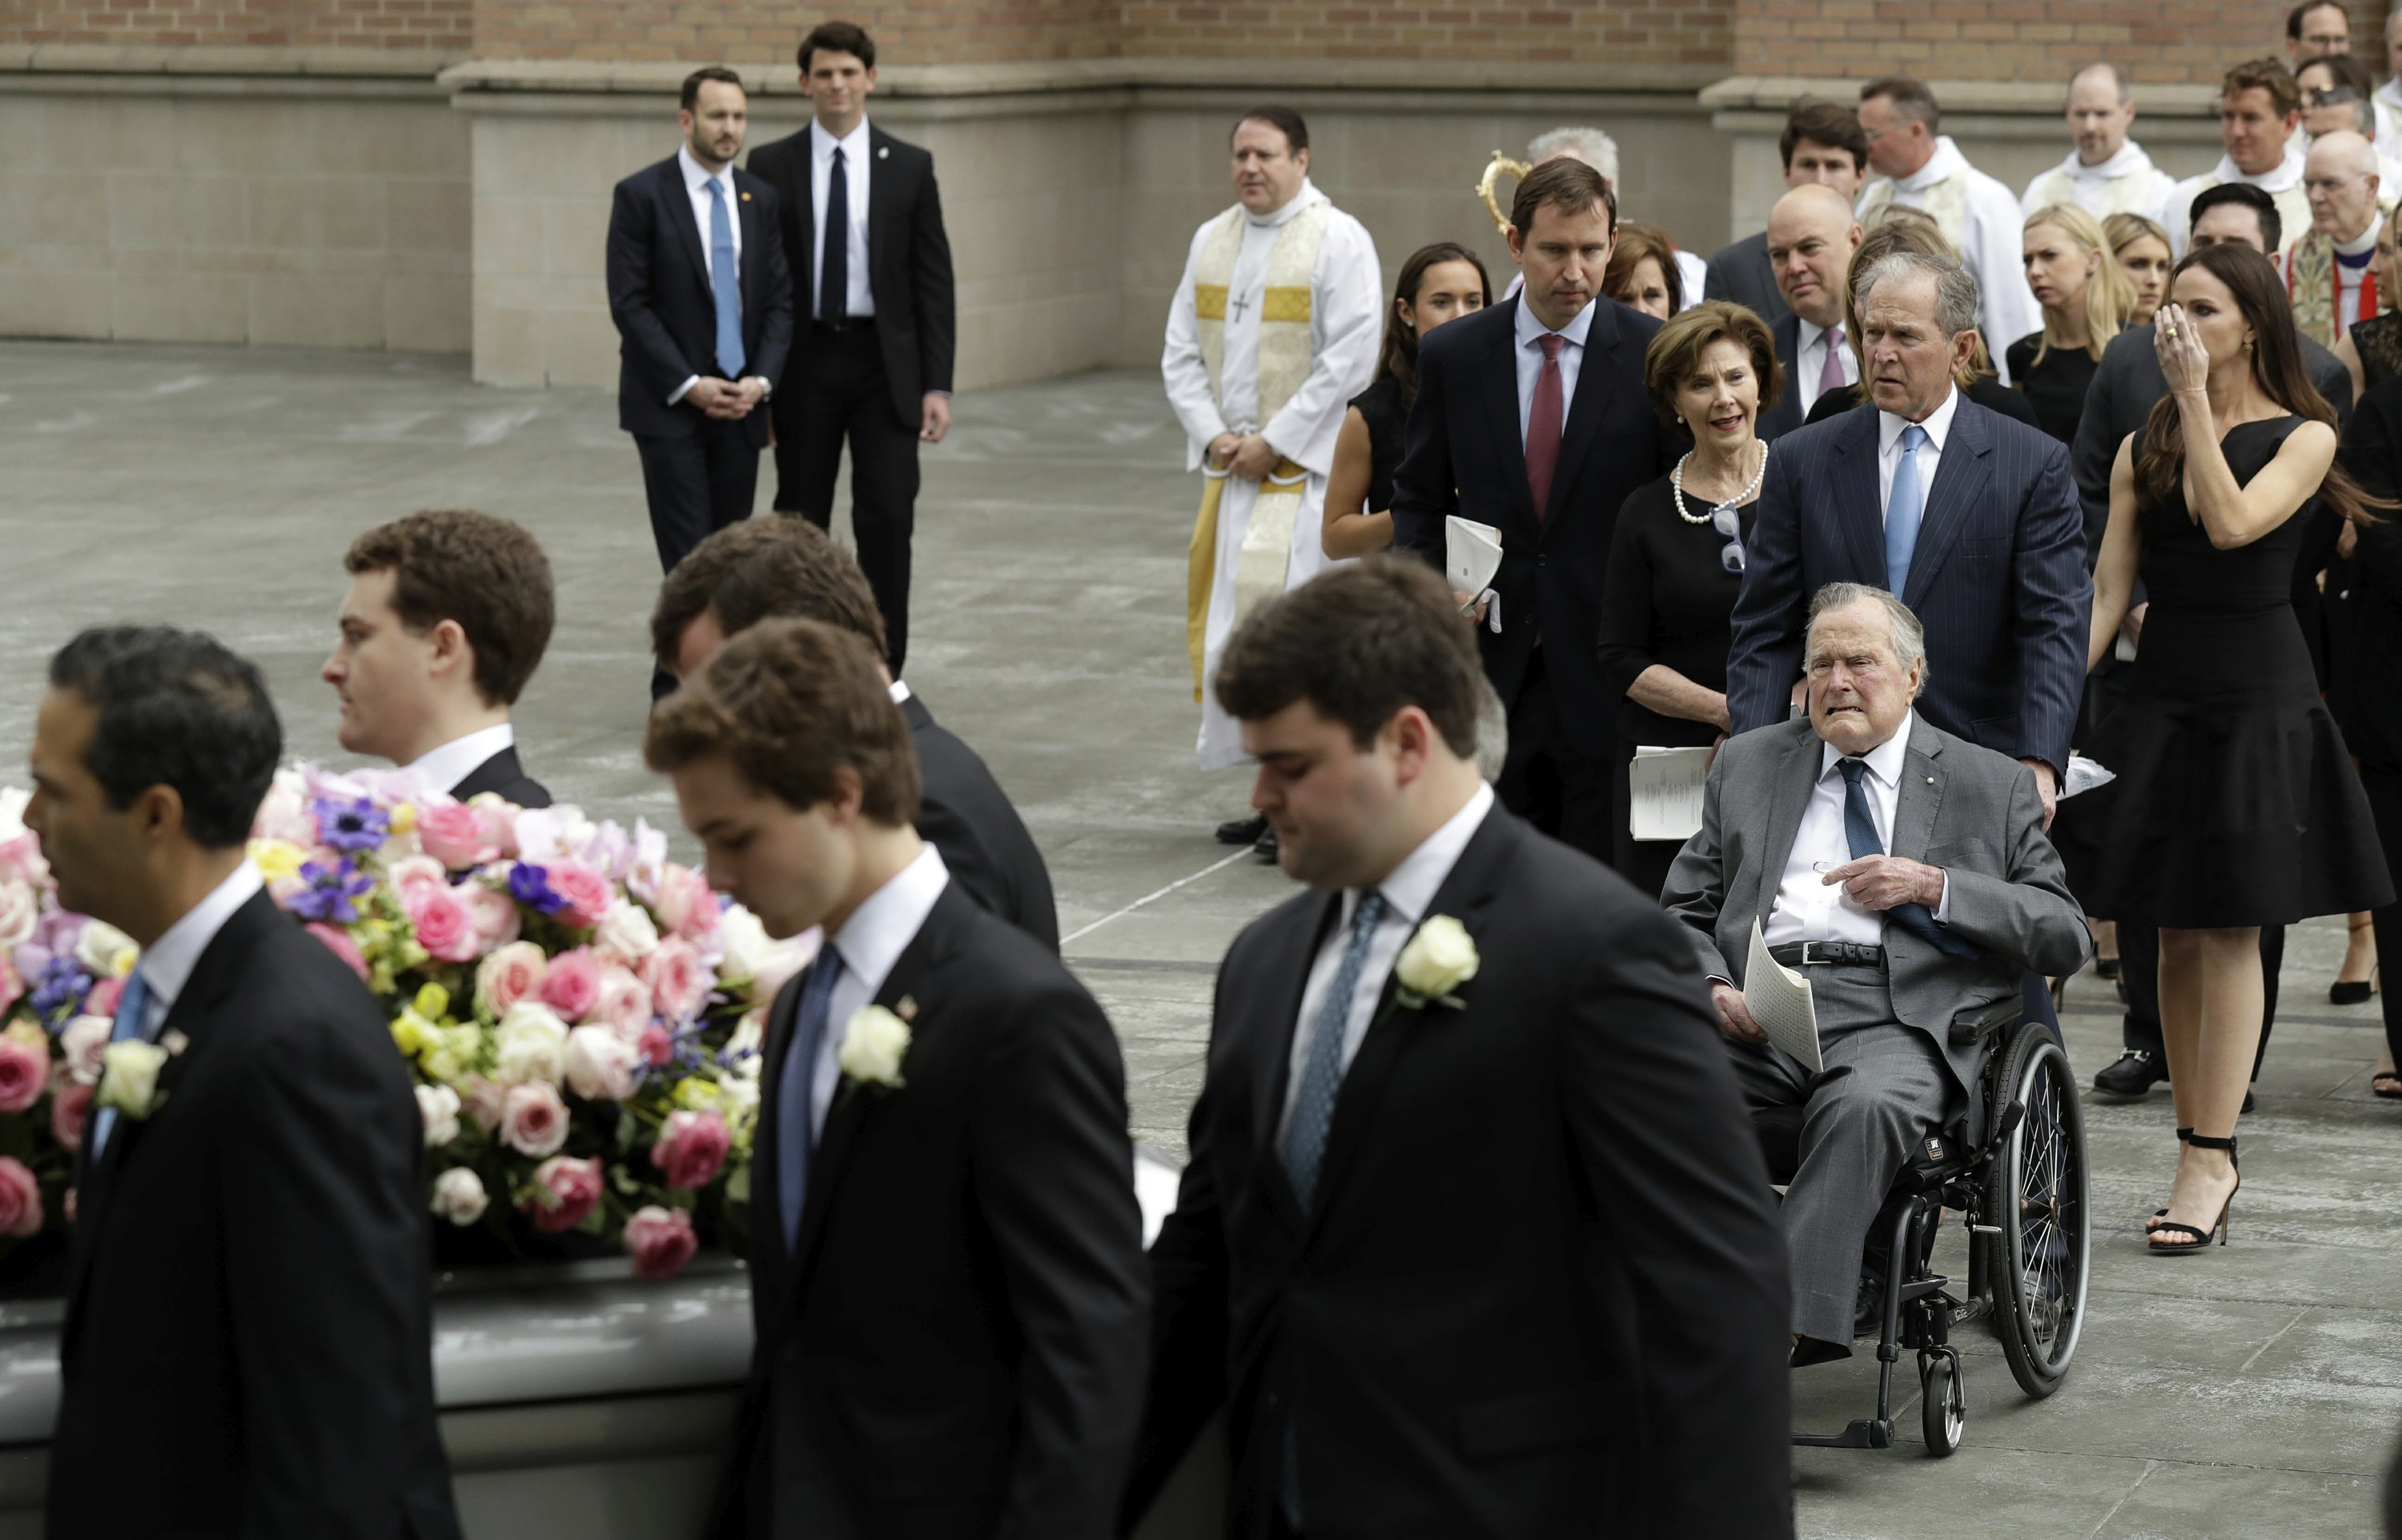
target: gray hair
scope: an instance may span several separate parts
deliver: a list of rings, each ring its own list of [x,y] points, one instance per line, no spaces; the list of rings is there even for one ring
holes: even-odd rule
[[[1615,189],[1619,181],[1620,158],[1617,144],[1609,133],[1594,127],[1563,126],[1536,136],[1529,144],[1529,158],[1535,164],[1564,152],[1591,166]]]
[[[1817,625],[1823,615],[1862,600],[1874,600],[1884,607],[1888,616],[1893,651],[1903,668],[1926,665],[1925,631],[1921,621],[1896,595],[1883,588],[1854,582],[1833,582],[1819,588],[1810,601],[1804,637],[1804,668]],[[1922,666],[1918,689],[1923,692],[1932,670]]]
[[[1937,286],[1936,323],[1947,339],[1979,325],[1979,293],[1976,280],[1957,259],[1904,250],[1881,258],[1865,273],[1858,291],[1863,308],[1880,283],[1891,280],[1905,280],[1923,275],[1933,277]]]

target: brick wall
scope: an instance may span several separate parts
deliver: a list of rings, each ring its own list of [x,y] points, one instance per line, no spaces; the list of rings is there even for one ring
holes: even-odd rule
[[[1240,52],[1253,38],[1298,57],[1419,60],[1512,60],[1640,63],[1714,63],[1729,58],[1736,0],[1125,0],[1122,52],[1132,57],[1216,56]]]
[[[918,64],[1094,58],[1117,54],[1120,0],[875,0],[833,10],[746,0],[707,5],[683,0],[475,0],[475,48],[482,58],[692,61],[787,57],[809,26],[833,15],[860,23],[877,39],[880,61]]]
[[[332,48],[367,48],[466,51],[472,42],[473,0],[0,0],[0,44]]]

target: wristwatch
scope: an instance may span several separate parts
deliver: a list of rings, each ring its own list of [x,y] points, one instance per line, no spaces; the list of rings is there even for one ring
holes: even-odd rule
[[[773,389],[773,382],[764,376],[747,377],[755,380],[761,387],[761,400],[765,401],[772,398]]]

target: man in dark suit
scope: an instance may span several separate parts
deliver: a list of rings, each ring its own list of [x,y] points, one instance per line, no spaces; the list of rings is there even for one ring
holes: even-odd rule
[[[800,519],[779,516],[747,522],[711,536],[685,558],[663,584],[651,624],[656,666],[682,680],[695,675],[730,636],[772,617],[821,621],[859,636],[884,657],[884,626],[860,566],[823,531]],[[937,722],[923,700],[887,668],[886,683],[910,726],[923,789],[914,827],[941,854],[953,880],[979,904],[1056,953],[1059,933],[1051,881],[1042,856],[1005,792],[976,751]]]
[[[2330,598],[2347,642],[2329,703],[2355,758],[2389,870],[2402,870],[2402,527],[2390,516],[2372,526],[2354,529]],[[2389,499],[2402,491],[2402,384],[2390,379],[2371,389],[2357,406],[2344,437],[2340,462],[2369,494]],[[2380,993],[2388,1050],[2372,1079],[2371,1091],[2389,1097],[2402,1092],[2394,1070],[2395,1048],[2402,1047],[2402,996],[2390,984]],[[2380,956],[2402,958],[2402,900],[2371,912]]]
[[[645,746],[650,765],[671,777],[683,819],[706,849],[710,872],[778,938],[821,925],[825,940],[810,968],[780,992],[769,1014],[752,1177],[751,1273],[756,1343],[726,1485],[710,1533],[723,1540],[787,1536],[1106,1540],[1113,1526],[1142,1395],[1147,1292],[1119,1049],[1107,1018],[1056,958],[967,900],[910,826],[918,787],[909,735],[866,641],[817,621],[769,620],[735,638],[653,713]]]
[[[1772,208],[1767,233],[1771,261],[1788,309],[1772,328],[1779,362],[1786,373],[1786,388],[1774,406],[1760,413],[1756,431],[1764,441],[1772,441],[1803,425],[1807,414],[1823,394],[1849,392],[1857,381],[1857,363],[1844,337],[1843,300],[1849,264],[1863,237],[1848,200],[1829,188],[1813,184],[1789,191]]]
[[[1867,143],[1853,108],[1829,101],[1805,99],[1793,104],[1779,142],[1787,189],[1815,185],[1829,187],[1850,206],[1866,174]],[[1770,236],[1765,230],[1720,249],[1708,259],[1703,298],[1743,304],[1774,324],[1790,312],[1769,250]]]
[[[752,515],[759,451],[770,439],[766,415],[756,409],[772,396],[793,339],[793,283],[779,229],[777,195],[765,181],[732,166],[747,130],[747,96],[736,73],[713,66],[695,72],[683,84],[678,122],[685,140],[674,156],[624,179],[615,187],[607,244],[607,282],[612,315],[621,337],[620,428],[634,435],[642,464],[653,529],[663,573],[711,531]],[[655,695],[669,683],[655,676]]]
[[[1486,671],[1509,711],[1509,755],[1499,788],[1505,804],[1542,830],[1607,862],[1614,838],[1611,790],[1617,702],[1595,655],[1608,557],[1618,509],[1628,491],[1656,477],[1671,457],[1669,442],[1643,388],[1645,350],[1660,323],[1599,294],[1617,225],[1615,196],[1598,172],[1565,156],[1539,166],[1518,184],[1509,241],[1526,281],[1518,296],[1446,324],[1422,343],[1404,458],[1396,477],[1395,544],[1443,566],[1449,514],[1500,529],[1502,560],[1478,617],[1492,626],[1481,638]]]
[[[1213,685],[1260,764],[1254,800],[1278,832],[1282,867],[1312,887],[1249,926],[1220,968],[1208,1063],[1177,1207],[1153,1245],[1155,1368],[1128,1516],[1140,1513],[1206,1421],[1222,1409],[1232,1458],[1229,1534],[1326,1540],[1508,1540],[1575,1534],[1762,1539],[1790,1534],[1785,1261],[1763,1166],[1686,942],[1648,898],[1501,809],[1473,765],[1478,657],[1441,580],[1410,562],[1378,556],[1262,604],[1232,639]]]
[[[417,513],[360,534],[344,558],[352,581],[339,615],[339,639],[320,671],[340,698],[339,743],[349,751],[387,759],[421,776],[429,786],[462,801],[488,791],[521,807],[548,807],[552,798],[523,768],[516,746],[511,709],[543,658],[555,619],[553,576],[545,556],[532,535],[512,522],[468,509]]]
[[[24,816],[56,874],[60,901],[121,929],[143,949],[119,1001],[104,1078],[76,1150],[74,1243],[61,1345],[62,1397],[49,1453],[47,1532],[62,1540],[129,1535],[389,1536],[454,1540],[458,1533],[434,1400],[422,1119],[380,1009],[356,977],[271,901],[243,846],[281,751],[280,728],[258,670],[206,637],[156,626],[86,630],[53,658],[31,757],[35,790]]]
[[[914,504],[919,485],[918,443],[940,443],[949,428],[956,329],[952,264],[931,155],[867,123],[864,100],[877,85],[875,44],[853,23],[831,21],[813,29],[797,50],[801,83],[817,110],[808,129],[754,151],[750,171],[775,187],[798,317],[795,347],[774,400],[778,482],[773,506],[828,529],[843,444],[850,445],[854,543],[885,620],[894,672],[905,663]]]

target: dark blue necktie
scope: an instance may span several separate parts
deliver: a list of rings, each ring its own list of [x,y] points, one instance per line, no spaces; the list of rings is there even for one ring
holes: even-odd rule
[[[739,379],[746,359],[741,337],[739,260],[734,244],[730,215],[719,180],[712,177],[706,183],[711,196],[711,281],[715,314],[715,356],[722,373],[726,379]]]
[[[1855,859],[1885,853],[1869,807],[1862,778],[1869,767],[1864,760],[1845,757],[1837,763],[1845,783],[1844,825],[1851,856]],[[1941,928],[1925,905],[1913,903],[1895,906],[1885,912],[1885,919],[1918,936],[1947,955],[1957,957],[1976,956],[1976,950]]]
[[[1351,1010],[1365,967],[1369,947],[1387,906],[1381,895],[1372,890],[1361,896],[1339,968],[1317,1015],[1307,1058],[1296,1090],[1281,1153],[1295,1192],[1305,1211],[1312,1204],[1343,1070],[1343,1053]]]
[[[149,996],[145,982],[138,969],[126,979],[109,1038],[111,1043],[148,1038],[145,1018]],[[117,1109],[113,1107],[100,1107],[93,1121],[91,1131],[91,1158],[96,1162],[101,1156],[117,1121]]]
[[[832,994],[842,972],[842,961],[830,943],[822,947],[804,981],[796,1009],[794,1032],[782,1067],[778,1089],[778,1173],[780,1217],[788,1251],[795,1248],[814,1145],[812,1107],[816,1066],[828,1020]]]
[[[828,177],[824,216],[821,280],[819,289],[818,316],[826,323],[838,323],[847,317],[848,275],[849,199],[845,152],[838,144],[833,151]]]

